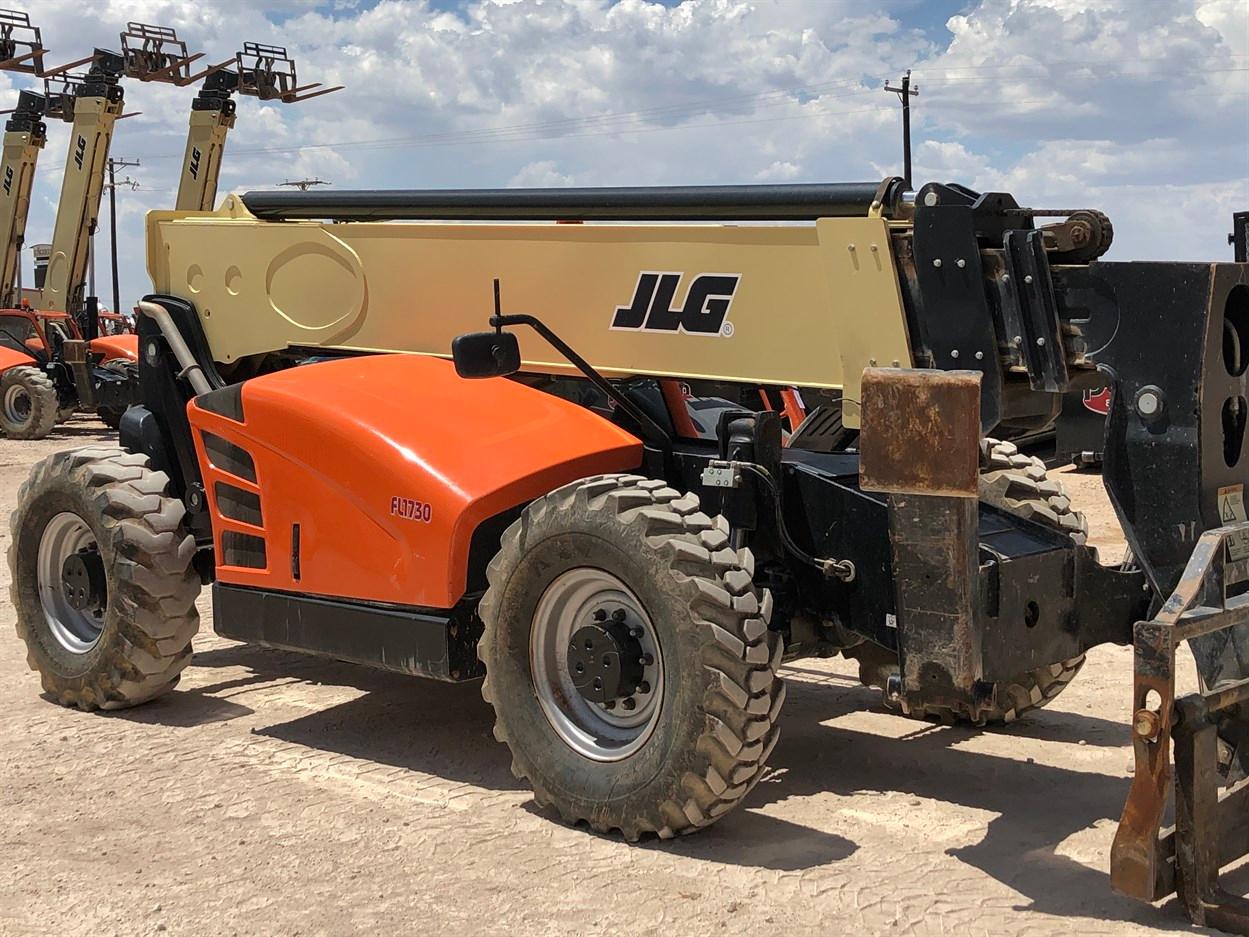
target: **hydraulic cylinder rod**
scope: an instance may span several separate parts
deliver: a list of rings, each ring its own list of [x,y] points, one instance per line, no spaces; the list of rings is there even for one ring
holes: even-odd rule
[[[251,213],[264,220],[475,220],[745,221],[810,220],[826,217],[865,216],[879,196],[884,215],[891,216],[903,192],[901,181],[781,185],[475,190],[431,190],[292,192],[259,191],[243,194],[243,202]]]

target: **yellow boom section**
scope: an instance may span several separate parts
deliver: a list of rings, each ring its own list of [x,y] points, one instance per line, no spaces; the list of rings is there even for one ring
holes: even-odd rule
[[[363,351],[415,352],[447,356],[455,335],[488,328],[493,277],[502,280],[505,310],[539,316],[591,363],[609,375],[668,376],[843,390],[849,401],[858,402],[860,374],[867,365],[911,367],[906,327],[887,223],[881,218],[827,218],[811,224],[512,224],[261,221],[232,195],[217,212],[151,212],[147,220],[148,267],[156,291],[194,302],[215,359],[221,364],[294,346]],[[680,275],[670,307],[679,311],[695,278],[710,274],[737,278],[722,329],[713,335],[611,327],[617,308],[629,306],[645,273]],[[525,370],[567,373],[571,368],[542,339],[526,332],[520,335]],[[858,407],[846,408],[847,423],[857,424]]]

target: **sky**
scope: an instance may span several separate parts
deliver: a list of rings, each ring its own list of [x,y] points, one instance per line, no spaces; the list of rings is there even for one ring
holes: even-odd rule
[[[882,86],[910,67],[919,92],[913,106],[914,182],[957,182],[981,191],[1006,191],[1030,207],[1100,208],[1115,222],[1113,260],[1228,260],[1232,211],[1249,209],[1249,0],[664,0],[277,0],[101,0],[85,12],[80,0],[42,0],[29,8],[54,64],[87,55],[93,45],[115,49],[128,20],[171,27],[208,61],[224,60],[246,40],[288,46],[302,81],[345,85],[340,92],[289,106],[242,98],[225,157],[220,195],[316,177],[340,189],[866,181],[901,172],[900,102]],[[140,188],[117,190],[123,307],[149,290],[143,259],[142,217],[147,210],[172,207],[193,89],[128,82],[125,109],[140,113],[117,124],[112,153],[142,165],[124,171]],[[28,224],[27,244],[50,239],[68,139],[67,125],[51,120]],[[0,72],[0,97],[10,108],[29,77]],[[107,259],[107,206],[102,210],[99,257]],[[97,288],[109,306],[106,265],[97,268]]]

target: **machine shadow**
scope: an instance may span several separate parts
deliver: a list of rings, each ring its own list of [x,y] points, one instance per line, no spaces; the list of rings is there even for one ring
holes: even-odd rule
[[[947,852],[1025,896],[1017,909],[1064,917],[1081,916],[1171,928],[1175,925],[1174,911],[1137,902],[1111,892],[1106,854],[1103,868],[1092,868],[1059,853],[1057,848],[1073,835],[1099,824],[1118,823],[1130,779],[972,751],[959,747],[978,732],[971,728],[917,725],[917,730],[899,739],[831,724],[823,699],[829,689],[792,682],[780,740],[770,760],[770,772],[746,801],[747,806],[828,792],[848,796],[864,792],[894,792],[994,813],[980,841]],[[1066,741],[1068,732],[1085,737],[1080,726],[1088,716],[1041,711],[1007,732]],[[1114,725],[1121,739],[1125,733],[1119,724],[1091,718],[1095,730]],[[1048,727],[1048,734],[1035,731],[1038,726]]]
[[[244,667],[250,674],[203,687],[197,692],[210,693],[234,690],[287,677],[320,684],[353,687],[365,694],[349,701],[286,722],[255,730],[258,734],[320,750],[500,791],[523,790],[524,786],[512,776],[507,750],[492,739],[493,714],[481,696],[479,683],[447,684],[304,655],[246,645],[232,645],[197,653],[192,666],[207,668]]]
[[[61,424],[54,428],[50,438],[56,439],[60,438],[84,441],[117,442],[117,431],[110,429],[102,423],[93,420],[81,423]]]
[[[829,791],[845,795],[866,791],[894,791],[996,813],[981,841],[950,853],[1025,895],[1027,908],[1059,916],[1090,916],[1152,924],[1168,922],[1166,912],[1112,894],[1106,873],[1057,854],[1056,848],[1073,834],[1099,823],[1116,822],[1126,794],[1128,779],[968,751],[958,746],[983,730],[921,724],[900,740],[830,724],[846,714],[867,709],[883,711],[878,692],[854,684],[852,678],[793,668],[781,742],[771,758],[771,770],[738,811],[701,835],[642,846],[716,862],[783,870],[808,868],[844,859],[859,847],[836,833],[790,823],[752,808]],[[170,697],[168,710],[214,698],[210,694],[285,678],[358,688],[365,696],[258,731],[262,734],[319,749],[498,790],[524,789],[510,774],[506,750],[491,738],[492,715],[475,684],[447,685],[292,653],[231,644],[197,653],[193,666],[200,668],[243,668],[247,674]],[[1121,745],[1126,731],[1118,722],[1060,711],[1042,711],[997,732],[1072,744],[1082,739],[1097,745]]]

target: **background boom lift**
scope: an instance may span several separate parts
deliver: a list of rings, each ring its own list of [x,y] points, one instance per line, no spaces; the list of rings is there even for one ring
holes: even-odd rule
[[[3,154],[0,158],[0,249],[3,253],[0,263],[0,307],[11,308],[19,306],[18,286],[20,279],[19,267],[38,155],[46,143],[46,125],[43,120],[47,98],[35,92],[23,90],[19,93],[18,104],[6,123],[3,144]]]
[[[235,92],[267,101],[294,103],[340,90],[341,86],[320,89],[319,83],[299,87],[294,61],[283,47],[247,42],[235,56],[233,69],[225,67],[229,62],[211,69],[192,105],[188,135],[177,194],[176,211],[211,211],[214,207],[226,137],[235,124],[236,104],[232,97]]]

